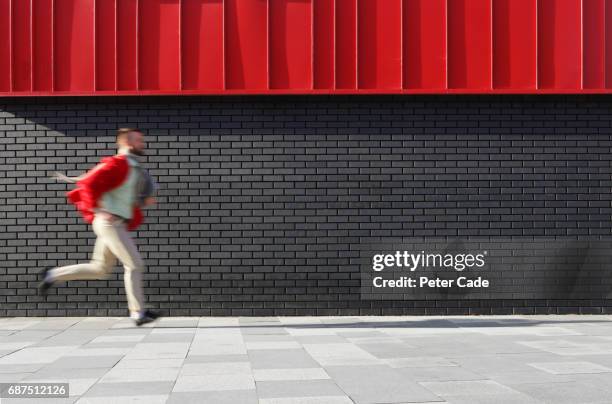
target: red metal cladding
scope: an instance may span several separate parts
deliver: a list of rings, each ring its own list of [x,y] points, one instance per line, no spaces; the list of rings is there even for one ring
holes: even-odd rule
[[[403,88],[410,90],[423,90],[427,89],[438,92],[447,89],[447,15],[446,0],[403,0],[403,19],[402,23],[403,31],[403,54],[402,58],[403,70]]]
[[[53,72],[52,68],[53,62],[53,25],[52,27],[53,0],[32,0],[32,55],[31,55],[33,87],[33,91],[51,91],[53,87]]]
[[[53,92],[84,92],[91,93],[95,92],[94,46],[95,32],[94,16],[95,4],[94,0],[53,0],[53,45]],[[19,48],[19,44],[13,42],[14,51]],[[13,0],[14,5],[20,0]]]
[[[493,52],[493,88],[521,88],[533,90],[537,89],[537,43],[533,40],[536,36],[537,24],[537,0],[498,0],[493,2],[492,16],[493,28],[492,46]],[[521,25],[515,22],[521,20]]]
[[[224,9],[222,0],[183,0],[181,6],[181,79],[182,89],[187,90],[209,89],[218,91],[225,89],[224,46]]]
[[[583,26],[588,24],[583,24],[582,11],[583,3],[590,2],[586,0],[539,0],[538,5],[538,88],[578,89],[583,88],[582,84],[583,80],[582,69],[583,64],[582,39]]]
[[[474,93],[612,93],[612,0],[0,0],[0,96],[194,94],[221,94]]]

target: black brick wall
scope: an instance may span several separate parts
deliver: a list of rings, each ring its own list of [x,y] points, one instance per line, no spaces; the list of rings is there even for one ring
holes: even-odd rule
[[[157,206],[146,210],[146,224],[133,234],[146,263],[145,285],[149,303],[173,315],[332,315],[602,313],[611,312],[612,300],[509,300],[361,301],[357,246],[370,238],[438,236],[532,236],[607,237],[612,231],[611,128],[612,98],[593,95],[523,95],[469,96],[437,96],[100,97],[0,98],[0,316],[127,315],[120,265],[109,280],[70,282],[52,290],[46,299],[36,295],[37,272],[46,265],[60,266],[89,260],[95,239],[93,232],[64,197],[70,186],[48,178],[55,169],[75,176],[97,163],[102,155],[114,154],[114,132],[117,127],[138,126],[147,133],[148,157],[142,160],[161,185]]]

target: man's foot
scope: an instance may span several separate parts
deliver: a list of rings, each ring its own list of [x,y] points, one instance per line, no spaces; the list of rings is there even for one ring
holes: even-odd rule
[[[141,326],[142,325],[153,321],[160,317],[162,315],[158,312],[155,312],[150,310],[146,310],[137,317],[139,318],[135,318],[134,321],[137,326]]]
[[[154,319],[161,317],[161,312],[157,311],[147,310],[149,309],[145,310],[145,315]]]
[[[46,295],[49,288],[53,285],[52,281],[48,280],[48,271],[52,269],[54,267],[50,266],[39,272],[39,274],[41,274],[43,278],[41,282],[40,282],[38,286],[38,290],[39,294],[44,296]]]

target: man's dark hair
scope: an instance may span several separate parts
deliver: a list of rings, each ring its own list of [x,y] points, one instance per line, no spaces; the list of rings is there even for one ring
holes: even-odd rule
[[[119,142],[119,141],[127,136],[129,132],[136,132],[143,133],[137,128],[119,128],[117,131],[117,136],[116,141]]]

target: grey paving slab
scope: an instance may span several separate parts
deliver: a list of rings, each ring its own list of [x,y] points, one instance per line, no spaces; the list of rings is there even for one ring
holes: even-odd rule
[[[100,375],[101,377],[97,383],[118,383],[151,382],[174,381],[177,377],[182,368],[178,367],[159,367],[159,364],[148,368],[127,368],[123,367],[119,368],[115,367]]]
[[[193,328],[197,327],[199,321],[199,317],[162,317],[156,322],[155,327],[158,328]]]
[[[384,365],[376,366],[326,366],[325,370],[332,377],[333,381],[357,403],[383,403],[436,401],[440,398],[396,370]]]
[[[345,338],[339,335],[310,335],[298,336],[300,335],[292,337],[294,340],[302,344],[335,343],[343,343],[347,342],[347,338]]]
[[[103,349],[107,348],[111,349],[116,348],[132,348],[138,345],[138,341],[118,341],[114,342],[99,342],[95,343],[93,342],[89,342],[84,344],[79,347],[80,350],[95,349]]]
[[[168,343],[139,343],[124,356],[129,359],[155,359],[178,358],[184,358],[186,355],[190,347],[190,343],[186,342],[172,342]]]
[[[26,379],[27,380],[50,378],[82,379],[80,378],[91,379],[98,379],[108,372],[111,368],[102,368],[98,367],[94,368],[67,368],[47,367],[43,367]]]
[[[39,342],[56,335],[60,334],[63,330],[18,330],[11,333],[10,335],[0,338],[0,342],[30,341]]]
[[[181,342],[185,342],[190,343],[194,337],[195,333],[175,333],[151,333],[143,338],[140,342],[146,343]]]
[[[397,358],[388,358],[384,360],[385,364],[393,368],[412,367],[431,367],[454,366],[458,365],[454,362],[444,357],[432,356],[411,356],[413,357]]]
[[[120,355],[110,355],[108,356],[96,356],[94,360],[89,360],[76,356],[64,356],[59,358],[45,366],[45,368],[54,369],[76,369],[99,368],[111,368],[117,364],[121,360],[122,356]]]
[[[181,367],[185,360],[182,358],[149,359],[130,359],[122,358],[114,367],[114,369],[131,369],[134,371],[138,371],[138,369],[147,369],[166,368]]]
[[[91,344],[111,343],[124,342],[134,342],[136,343],[142,341],[147,335],[143,334],[131,335],[113,335],[103,334],[105,335],[100,335],[96,337],[89,342]]]
[[[382,363],[381,359],[373,355],[360,347],[350,343],[334,343],[330,344],[304,344],[304,349],[319,363],[324,366],[359,365],[373,365]]]
[[[189,355],[185,358],[184,363],[189,363],[212,362],[244,362],[249,361],[249,355],[245,354],[229,354],[225,355]]]
[[[48,363],[54,361],[62,356],[79,348],[78,344],[69,346],[37,347],[28,347],[7,355],[0,358],[0,366],[4,365],[31,364],[36,363]]]
[[[451,361],[458,365],[477,373],[490,376],[495,374],[516,371],[518,372],[522,371],[533,370],[533,368],[529,366],[514,355],[510,357],[503,355],[481,355],[483,356],[466,357],[452,358]]]
[[[245,346],[247,350],[253,350],[270,349],[274,350],[285,349],[299,349],[302,345],[297,341],[256,341],[254,342],[246,342]]]
[[[21,318],[15,317],[17,318],[13,318],[1,319],[4,320],[0,322],[0,330],[22,330],[26,328],[30,327],[41,322],[45,320],[44,318],[35,318],[31,317],[27,318]]]
[[[38,347],[53,346],[80,345],[86,344],[100,335],[100,331],[96,330],[71,330],[63,331],[38,342],[34,346]]]
[[[31,373],[35,372],[45,366],[47,364],[44,362],[37,363],[13,364],[0,364],[0,374],[11,373]]]
[[[459,366],[442,366],[438,367],[408,367],[396,368],[397,373],[402,375],[413,381],[452,381],[475,380],[480,380],[487,379],[487,377]]]
[[[168,395],[142,395],[140,396],[118,396],[96,397],[83,397],[79,398],[76,402],[78,404],[162,404],[166,403],[168,399]]]
[[[286,329],[287,333],[294,336],[336,336],[338,335],[335,330],[320,326],[321,327],[313,327],[291,326],[287,326]]]
[[[262,334],[273,335],[284,335],[288,333],[281,325],[263,326],[257,326],[248,325],[240,329],[244,335]]]
[[[559,355],[571,356],[580,355],[608,355],[612,354],[612,341],[608,342],[593,342],[589,341],[581,342],[577,342],[564,338],[553,339],[547,338],[546,339],[534,341],[517,341],[517,343],[541,350]]]
[[[354,345],[360,348],[378,358],[391,358],[412,357],[418,355],[419,349],[406,343],[387,343],[383,342],[373,343],[369,343],[353,342]]]
[[[211,375],[207,374],[191,375],[181,375],[177,378],[173,387],[173,392],[215,391],[234,390],[240,390],[255,389],[255,383],[252,374],[242,373],[235,374],[215,374]]]
[[[135,348],[131,346],[125,347],[100,347],[102,348],[81,346],[74,349],[64,355],[65,356],[72,356],[77,357],[88,358],[100,356],[106,356],[125,355],[130,352]]]
[[[253,388],[248,390],[237,390],[215,391],[182,392],[173,392],[168,399],[167,404],[200,404],[204,403],[227,404],[259,404],[257,393]]]
[[[33,373],[22,373],[16,372],[14,373],[0,373],[0,383],[8,383],[17,382],[21,380],[31,376]]]
[[[19,350],[25,347],[32,346],[36,344],[36,341],[20,340],[22,341],[0,342],[0,352],[4,352],[6,354]]]
[[[328,396],[339,396],[343,397],[347,395],[333,380],[291,380],[289,381],[262,381],[257,383],[257,393],[260,399],[290,397]]]
[[[578,375],[576,374],[553,374],[536,369],[531,370],[513,371],[499,371],[494,374],[487,375],[488,379],[495,381],[504,385],[509,385],[525,383],[559,383],[575,381]]]
[[[286,369],[281,368],[281,369],[253,369],[253,375],[256,382],[265,381],[299,380],[312,380],[329,379],[331,378],[324,368],[302,368]]]
[[[291,341],[295,341],[295,338],[288,334],[242,334],[242,338],[244,342],[266,342],[277,341],[282,342]]]
[[[46,318],[42,318],[38,321],[25,327],[24,329],[31,330],[64,330],[78,323],[85,318],[73,317],[48,317]]]
[[[607,390],[612,397],[612,373],[600,373],[598,374],[583,374],[561,375],[557,377],[565,377],[569,379],[574,382],[588,384],[600,389]],[[512,385],[509,382],[508,385]]]
[[[531,396],[494,381],[488,380],[476,380],[472,381],[449,381],[427,382],[418,382],[423,386],[440,397],[452,403],[457,402],[468,403],[466,402],[513,403],[540,403],[541,401]]]
[[[288,349],[286,350],[250,350],[248,353],[248,357],[251,363],[253,369],[259,369],[296,368],[320,367],[320,364],[311,357],[305,349]]]
[[[122,382],[116,383],[98,383],[91,387],[83,396],[88,397],[102,397],[125,396],[133,396],[168,395],[173,388],[174,382],[166,381],[164,382],[138,382],[126,383]]]
[[[588,403],[610,403],[610,391],[588,382],[578,381],[570,381],[559,383],[534,383],[512,384],[511,386],[515,391],[519,391],[524,394],[546,403],[565,404]]]
[[[335,332],[338,335],[347,338],[355,338],[353,339],[362,338],[386,337],[388,337],[383,332],[375,330],[371,330],[345,331],[340,330]]]
[[[124,319],[120,317],[89,317],[83,319],[76,324],[71,327],[74,330],[90,329],[93,330],[106,330],[110,328],[118,322]]]
[[[128,328],[113,328],[105,330],[104,333],[100,334],[102,336],[131,336],[140,335],[144,336],[151,333],[156,330],[152,328],[134,327]]]
[[[529,366],[554,374],[566,374],[589,373],[611,373],[612,369],[595,363],[584,361],[568,361],[566,362],[548,362],[528,363]]]
[[[314,396],[310,397],[290,397],[272,398],[260,399],[258,404],[351,404],[355,402],[347,396]]]
[[[2,357],[10,354],[18,350],[17,348],[14,348],[10,349],[0,350],[0,357]]]
[[[194,363],[184,364],[181,369],[180,376],[196,376],[200,375],[204,376],[219,375],[252,375],[251,364],[247,361],[245,362],[220,362]]]
[[[322,324],[329,325],[346,325],[350,326],[361,323],[363,322],[361,318],[357,317],[340,317],[326,316],[322,316],[320,320]]]
[[[612,369],[612,354],[608,354],[604,355],[578,355],[572,356],[572,360],[580,361],[584,360],[590,362],[602,365],[602,366],[611,367]],[[560,361],[567,361],[569,357],[565,356],[556,355],[556,357],[561,358]],[[532,361],[536,362],[537,360]],[[545,361],[547,360],[542,360]]]

